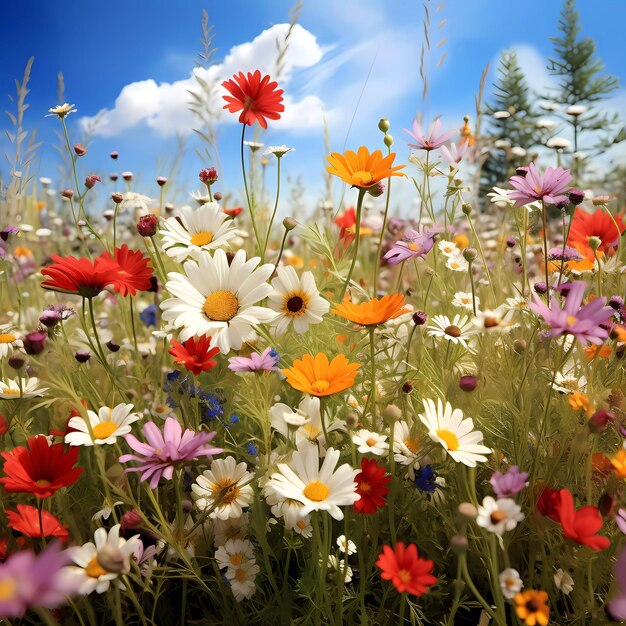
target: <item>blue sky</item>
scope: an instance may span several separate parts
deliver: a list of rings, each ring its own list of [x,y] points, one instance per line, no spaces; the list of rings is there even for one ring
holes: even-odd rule
[[[198,140],[189,132],[193,124],[185,110],[185,89],[199,48],[200,14],[205,5],[215,29],[216,61],[229,57],[220,70],[251,69],[257,64],[271,72],[274,59],[260,33],[288,21],[289,0],[220,2],[145,0],[123,1],[111,0],[105,4],[68,0],[60,4],[31,0],[4,4],[0,35],[5,53],[0,60],[0,94],[11,94],[29,56],[35,55],[26,125],[37,128],[43,143],[35,173],[56,178],[54,142],[58,121],[43,116],[57,101],[57,73],[65,74],[66,100],[77,105],[78,113],[68,118],[72,135],[76,137],[86,119],[105,109],[105,129],[95,133],[88,155],[79,162],[82,174],[132,170],[138,178],[135,190],[156,197],[155,176],[166,173],[178,148],[175,132],[186,134],[187,149],[177,188],[198,189],[196,174],[206,164],[193,152]],[[458,127],[465,112],[473,115],[475,95],[483,68],[507,48],[517,47],[531,84],[539,90],[546,84],[545,60],[551,53],[550,36],[556,34],[560,0],[527,0],[523,2],[492,0],[448,0],[438,13],[439,0],[432,1],[433,44],[446,37],[446,44],[433,55],[430,77],[430,96],[425,110],[422,103],[419,65],[424,11],[421,2],[404,0],[314,0],[305,0],[284,82],[291,114],[261,139],[267,144],[288,144],[298,150],[284,162],[287,175],[300,176],[314,194],[322,191],[324,150],[321,103],[325,108],[333,151],[362,144],[379,148],[382,138],[376,126],[381,115],[390,118],[400,160],[406,159],[407,149],[401,133],[419,109],[429,119],[441,113],[446,127]],[[595,38],[607,70],[625,81],[626,65],[621,43],[626,4],[622,0],[579,0],[584,34]],[[225,187],[237,191],[241,185],[238,161],[239,127],[224,116],[217,126]],[[610,106],[626,110],[626,91],[621,89]],[[121,152],[118,165],[107,158],[111,149]],[[443,50],[447,55],[440,68],[433,67]],[[116,100],[125,87],[128,97],[116,107]],[[0,146],[3,153],[10,149],[3,135]],[[5,177],[9,171],[4,161],[0,169]],[[280,29],[265,35],[272,41]],[[5,96],[5,108],[13,107]]]

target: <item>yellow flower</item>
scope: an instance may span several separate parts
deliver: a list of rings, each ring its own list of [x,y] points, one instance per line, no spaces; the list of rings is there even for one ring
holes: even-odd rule
[[[406,167],[403,165],[392,167],[396,154],[392,153],[383,158],[381,150],[377,150],[370,154],[369,150],[365,146],[361,146],[356,153],[348,149],[344,154],[334,153],[327,157],[330,164],[326,169],[331,174],[339,177],[351,186],[367,189],[381,181],[392,176],[406,176],[406,174],[396,171]]]
[[[32,257],[33,255],[31,249],[25,246],[16,246],[14,249],[13,253],[15,257]]]
[[[398,317],[409,311],[404,305],[404,295],[395,292],[395,294],[387,295],[380,299],[374,298],[369,301],[356,304],[346,300],[341,304],[332,309],[332,312],[351,321],[364,326],[368,326],[381,324]]]
[[[457,246],[459,248],[462,250],[468,247],[469,247],[469,241],[468,237],[464,234],[461,233],[453,237],[453,241]]]
[[[588,414],[590,410],[590,403],[589,399],[587,395],[581,392],[577,391],[573,391],[568,397],[568,402],[570,406],[574,411],[583,410]]]
[[[528,589],[514,596],[516,616],[523,621],[526,626],[547,626],[549,622],[549,608],[547,604],[548,594],[544,591]]]
[[[329,362],[327,355],[319,353],[314,357],[308,354],[303,355],[302,359],[296,359],[291,367],[282,369],[282,373],[286,376],[287,383],[297,390],[316,396],[327,396],[345,390],[353,385],[357,370],[362,366],[357,363],[351,363],[342,353]]]
[[[622,448],[617,453],[613,459],[611,459],[611,463],[614,469],[616,477],[621,478],[626,478],[626,450]]]

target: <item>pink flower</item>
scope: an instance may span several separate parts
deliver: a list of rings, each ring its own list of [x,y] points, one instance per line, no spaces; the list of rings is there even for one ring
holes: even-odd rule
[[[440,151],[441,155],[445,161],[452,165],[460,163],[466,155],[470,155],[472,151],[467,141],[463,141],[458,146],[454,143],[451,143],[450,148],[441,145]]]
[[[277,352],[269,347],[264,350],[262,354],[255,353],[251,353],[250,357],[230,357],[228,366],[231,371],[236,372],[272,371],[278,371],[277,365],[279,360]]]
[[[456,131],[441,132],[442,124],[438,118],[430,127],[427,135],[423,134],[419,123],[415,119],[413,122],[413,133],[407,129],[403,129],[417,142],[414,144],[409,143],[408,146],[413,149],[430,151],[439,148],[454,135]]]
[[[431,231],[424,230],[420,232],[410,229],[405,231],[403,239],[395,242],[384,256],[389,265],[396,265],[408,259],[424,258],[428,252],[433,248],[436,233]]]
[[[528,170],[525,176],[514,175],[508,181],[516,189],[508,194],[511,199],[515,200],[515,205],[519,207],[541,199],[546,203],[555,205],[563,202],[568,202],[568,195],[569,189],[568,185],[572,178],[570,171],[559,167],[555,169],[548,167],[542,176],[533,162],[529,164]]]
[[[607,338],[609,331],[600,325],[610,320],[608,319],[615,313],[611,307],[605,306],[606,298],[599,296],[581,308],[586,286],[585,281],[577,281],[561,285],[557,290],[562,291],[568,290],[563,310],[559,307],[557,299],[553,295],[549,308],[534,294],[534,301],[528,305],[533,311],[541,316],[551,328],[550,333],[555,337],[564,334],[573,334],[584,346],[589,342],[600,345]]]
[[[139,456],[131,454],[122,455],[119,460],[122,464],[133,460],[141,464],[137,467],[127,468],[126,472],[142,472],[141,481],[150,479],[150,488],[156,488],[161,477],[170,480],[177,465],[181,463],[186,463],[201,457],[210,457],[222,453],[223,449],[210,447],[205,445],[214,438],[216,432],[207,433],[203,432],[197,433],[189,429],[183,432],[180,424],[174,417],[167,417],[162,433],[154,422],[145,423],[142,430],[147,443],[143,443],[130,433],[125,438],[129,445]]]

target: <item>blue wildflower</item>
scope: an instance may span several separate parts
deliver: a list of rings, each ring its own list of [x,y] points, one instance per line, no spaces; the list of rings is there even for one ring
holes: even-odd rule
[[[432,494],[436,491],[438,486],[436,480],[438,475],[433,469],[431,465],[426,465],[417,470],[416,469],[414,483],[415,487],[427,493]]]
[[[246,447],[247,447],[247,451],[249,455],[254,456],[258,455],[258,450],[256,446],[251,442],[249,442]]]
[[[158,308],[155,304],[151,304],[142,310],[139,315],[142,321],[146,327],[157,327],[157,320]]]

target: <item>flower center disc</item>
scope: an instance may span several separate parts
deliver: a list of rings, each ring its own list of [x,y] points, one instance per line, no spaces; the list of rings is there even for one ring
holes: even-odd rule
[[[211,490],[214,497],[218,504],[227,505],[232,503],[239,497],[240,491],[236,483],[233,483],[231,479],[225,479],[213,485]]]
[[[93,434],[96,439],[105,439],[109,437],[117,430],[118,426],[115,422],[108,420],[99,423],[93,427]]]
[[[400,582],[406,583],[410,582],[412,578],[411,574],[408,570],[404,569],[400,569],[398,573],[398,578],[402,581]]]
[[[97,578],[108,573],[106,570],[101,567],[97,560],[97,556],[93,556],[85,568],[85,572],[89,577],[93,578]]]
[[[436,431],[437,436],[444,441],[446,445],[448,450],[455,451],[459,448],[459,441],[456,435],[450,431],[446,429],[441,429]]]
[[[294,314],[303,313],[303,308],[305,303],[303,298],[298,295],[291,295],[286,302],[286,307],[289,313]]]
[[[15,341],[16,339],[15,335],[8,333],[2,333],[4,334],[0,334],[0,344],[11,343]]]
[[[322,393],[328,390],[331,384],[326,380],[317,380],[312,383],[311,388],[313,392],[318,393]]]
[[[210,320],[217,321],[229,321],[236,315],[239,305],[236,295],[229,291],[223,290],[219,290],[206,296],[205,302],[203,308],[205,314]]]
[[[371,173],[363,170],[360,170],[353,173],[352,178],[354,185],[361,186],[370,185],[374,182],[373,177]]]
[[[322,482],[317,480],[308,483],[305,487],[303,491],[304,496],[311,500],[315,502],[320,502],[326,499],[329,495],[330,491],[329,487]]]
[[[453,325],[449,325],[451,326],[447,326],[444,330],[444,333],[448,335],[449,336],[456,338],[460,337],[462,333],[458,326]]]
[[[193,245],[201,247],[210,244],[213,240],[213,233],[209,231],[199,231],[192,236],[190,240]]]
[[[403,441],[404,445],[413,453],[417,453],[420,448],[420,443],[418,438],[414,438],[412,439],[407,439]]]
[[[490,514],[490,519],[492,523],[493,524],[497,524],[503,521],[506,517],[505,513],[499,510],[497,510]]]
[[[15,597],[17,588],[15,581],[11,578],[6,578],[0,582],[0,601],[6,601],[10,600]]]

